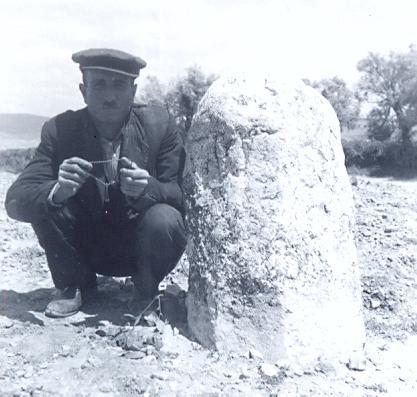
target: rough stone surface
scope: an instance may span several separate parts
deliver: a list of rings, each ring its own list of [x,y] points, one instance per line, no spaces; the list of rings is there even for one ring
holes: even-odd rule
[[[338,121],[330,104],[312,89],[299,82],[272,82],[263,78],[222,77],[213,84],[202,100],[188,135],[187,148],[188,160],[185,176],[185,190],[187,197],[187,216],[191,239],[187,252],[190,264],[189,291],[187,298],[189,326],[194,335],[203,345],[223,351],[245,353],[251,348],[257,349],[269,360],[287,359],[291,362],[308,366],[320,358],[348,361],[351,352],[362,348],[364,330],[361,312],[359,271],[352,232],[353,222],[353,207],[351,186],[345,168]]]

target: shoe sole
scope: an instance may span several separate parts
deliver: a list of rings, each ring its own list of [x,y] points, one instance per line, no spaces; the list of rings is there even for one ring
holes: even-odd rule
[[[72,316],[79,312],[79,309],[76,310],[71,312],[65,313],[56,312],[48,310],[45,310],[45,316],[51,318],[63,318]]]

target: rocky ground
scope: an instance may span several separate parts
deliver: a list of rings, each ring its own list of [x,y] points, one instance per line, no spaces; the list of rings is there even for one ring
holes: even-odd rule
[[[130,286],[122,280],[101,278],[97,296],[85,304],[83,311],[68,319],[50,320],[43,315],[43,310],[53,292],[43,252],[38,246],[31,227],[8,219],[2,205],[0,209],[0,396],[7,396],[188,396],[246,395],[251,396],[277,395],[282,396],[417,396],[417,181],[357,176],[352,179],[357,212],[357,227],[355,231],[360,262],[363,267],[363,299],[367,336],[364,361],[359,357],[352,370],[343,363],[336,368],[325,362],[310,370],[287,369],[284,363],[267,363],[255,352],[248,352],[247,356],[222,356],[204,349],[190,338],[187,332],[184,300],[186,285],[186,267],[183,262],[167,283],[168,287],[155,304],[160,306],[161,317],[154,314],[144,317],[136,327],[131,326],[133,319],[125,315]],[[13,174],[2,172],[0,176],[0,201],[4,201],[5,191],[14,178]]]

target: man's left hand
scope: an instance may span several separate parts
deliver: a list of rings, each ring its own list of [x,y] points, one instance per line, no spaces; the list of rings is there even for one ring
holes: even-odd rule
[[[123,156],[120,160],[121,161],[120,178],[120,184],[122,193],[128,196],[133,198],[137,198],[141,195],[148,184],[148,180],[150,176],[147,171],[138,167],[134,162],[130,160]]]

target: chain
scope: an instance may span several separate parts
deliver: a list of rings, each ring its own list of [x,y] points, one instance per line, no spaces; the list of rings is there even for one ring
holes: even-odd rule
[[[99,164],[110,163],[114,161],[116,160],[115,159],[108,159],[106,160],[102,160],[90,161],[91,164]],[[121,159],[118,159],[115,161],[120,162],[121,160]]]
[[[90,164],[103,164],[110,163],[116,161],[117,163],[121,161],[121,159],[109,159],[105,160],[100,160],[90,161]],[[114,181],[112,182],[106,182],[98,178],[94,175],[88,172],[84,172],[88,175],[94,179],[98,182],[102,184],[106,187],[107,187],[114,183]]]
[[[114,182],[106,182],[104,181],[92,174],[87,172],[85,172],[86,174],[105,186],[109,186],[114,183],[116,182],[112,181]]]
[[[105,189],[104,194],[106,203],[107,202],[109,201],[109,194],[108,190],[109,186],[115,183],[115,181],[109,182],[104,181],[92,174],[88,172],[84,171],[86,175],[90,176],[91,177],[96,181],[103,185]],[[106,160],[100,160],[90,161],[90,164],[103,164],[110,163],[116,161],[117,163],[123,160],[121,159],[108,159]],[[129,160],[129,165],[132,169],[133,167],[133,161]]]
[[[91,164],[101,164],[110,163],[114,161],[119,162],[123,161],[121,160],[123,159],[108,159],[106,160],[100,160],[90,161]],[[134,163],[132,160],[127,159],[129,162],[129,167],[132,167]]]

